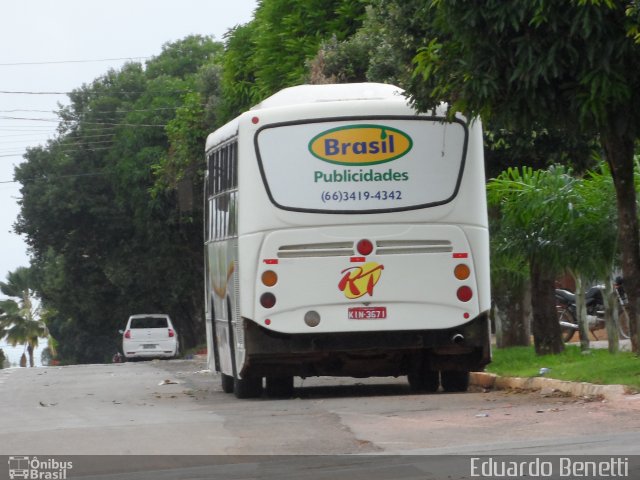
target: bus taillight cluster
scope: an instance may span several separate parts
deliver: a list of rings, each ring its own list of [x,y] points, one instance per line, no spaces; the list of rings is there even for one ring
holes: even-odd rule
[[[462,263],[457,265],[454,269],[454,275],[456,279],[463,281],[469,278],[471,273],[469,266]],[[470,301],[473,296],[473,292],[471,288],[467,285],[463,285],[458,288],[457,293],[457,297],[461,302],[466,302]]]
[[[278,278],[277,273],[271,270],[268,270],[262,273],[261,280],[263,285],[270,288],[276,285]],[[260,303],[263,308],[268,309],[273,308],[276,303],[276,298],[274,294],[270,292],[266,292],[261,295],[260,299]]]

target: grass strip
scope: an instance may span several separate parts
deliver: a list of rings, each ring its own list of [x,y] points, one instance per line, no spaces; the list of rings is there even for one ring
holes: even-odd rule
[[[533,347],[513,347],[493,350],[493,361],[485,370],[501,376],[518,377],[531,377],[540,376],[541,369],[549,369],[544,375],[545,377],[577,382],[584,382],[603,385],[614,384],[627,385],[636,391],[640,391],[640,357],[628,352],[620,352],[616,354],[611,354],[606,350],[590,350],[583,353],[578,346],[568,345],[562,354],[537,356]]]

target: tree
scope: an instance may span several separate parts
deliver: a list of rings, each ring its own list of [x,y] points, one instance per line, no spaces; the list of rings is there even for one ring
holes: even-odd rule
[[[600,171],[591,171],[576,183],[572,207],[575,213],[572,221],[566,224],[563,230],[566,266],[576,281],[576,304],[580,329],[581,346],[583,350],[589,349],[588,328],[585,298],[587,279],[605,281],[607,292],[611,290],[611,273],[615,263],[618,246],[617,241],[615,195],[611,176],[606,166],[601,164]],[[610,348],[617,350],[618,337],[609,335]]]
[[[493,241],[497,243],[497,249],[514,258],[524,256],[528,263],[532,296],[533,332],[536,354],[559,353],[564,349],[556,316],[554,292],[555,286],[555,275],[564,268],[564,240],[561,233],[567,224],[571,222],[575,212],[571,207],[573,201],[575,181],[563,167],[557,167],[546,170],[535,170],[526,167],[521,170],[509,169],[493,180],[487,185],[489,204],[500,208],[501,227],[498,233],[499,237],[494,236]]]
[[[118,331],[131,313],[161,312],[170,314],[187,347],[201,341],[204,331],[202,299],[202,227],[199,201],[194,201],[194,211],[181,210],[172,175],[165,175],[167,160],[174,151],[184,163],[197,142],[178,136],[176,141],[190,143],[173,149],[167,127],[176,119],[178,110],[188,120],[187,110],[194,108],[198,117],[205,99],[197,95],[201,67],[215,62],[222,49],[220,44],[206,37],[190,37],[164,46],[161,54],[147,62],[146,69],[136,63],[128,63],[119,71],[112,70],[94,81],[75,90],[70,96],[70,105],[61,111],[60,135],[46,146],[28,150],[27,161],[16,168],[15,178],[22,183],[21,213],[15,229],[25,235],[33,253],[33,265],[37,272],[37,288],[45,305],[53,311],[50,326],[60,345],[61,361],[82,363],[108,361],[120,345]],[[201,162],[204,138],[198,138],[201,150],[189,165]],[[194,190],[199,191],[199,177],[194,175]]]
[[[409,90],[419,109],[426,110],[443,100],[448,101],[452,110],[499,120],[506,125],[530,126],[534,122],[546,125],[578,128],[585,133],[598,133],[604,154],[613,176],[617,200],[619,244],[622,252],[622,269],[631,299],[632,336],[633,350],[638,352],[638,331],[640,292],[640,238],[633,175],[634,144],[640,133],[640,73],[637,68],[640,58],[640,46],[631,34],[638,25],[637,15],[626,16],[627,7],[633,12],[634,2],[615,2],[611,0],[578,0],[570,2],[543,0],[536,2],[474,2],[466,0],[433,0],[420,17],[428,25],[422,47],[415,58],[415,76]]]
[[[274,93],[283,88],[303,83],[307,76],[307,63],[315,56],[322,41],[330,40],[334,35],[340,42],[355,33],[364,18],[365,6],[368,2],[364,0],[265,0],[259,4],[252,21],[230,31],[226,38],[226,46],[223,64],[222,90],[223,94],[223,120],[227,121]]]
[[[33,292],[31,286],[31,271],[25,267],[19,267],[16,271],[8,273],[6,282],[0,282],[0,289],[4,295],[19,298],[18,302],[12,299],[0,301],[0,331],[5,333],[7,343],[13,346],[20,344],[26,346],[31,368],[35,365],[33,354],[39,343],[39,338],[49,337],[49,333],[45,323],[38,318],[37,309],[33,306],[32,296]]]
[[[489,212],[490,231],[492,239],[490,243],[491,270],[492,313],[495,326],[496,346],[500,348],[515,346],[529,346],[531,334],[530,322],[531,310],[530,279],[529,267],[526,256],[511,249],[506,249],[500,240],[505,238],[509,233],[503,231],[500,208],[492,207]]]

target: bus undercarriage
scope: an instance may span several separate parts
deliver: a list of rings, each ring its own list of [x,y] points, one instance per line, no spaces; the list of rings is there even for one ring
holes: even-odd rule
[[[377,376],[397,376],[407,375],[413,391],[435,392],[441,384],[445,391],[465,391],[468,386],[468,372],[481,371],[491,358],[489,321],[485,313],[467,323],[451,329],[435,330],[307,334],[283,334],[263,328],[251,321],[244,320],[244,338],[247,355],[239,373],[248,388],[235,394],[246,397],[257,396],[261,393],[263,376],[267,378],[267,393],[277,396],[290,396],[293,392],[293,377],[334,376],[362,377]]]

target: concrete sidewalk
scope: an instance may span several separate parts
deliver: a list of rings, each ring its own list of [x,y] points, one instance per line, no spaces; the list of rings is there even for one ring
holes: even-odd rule
[[[502,377],[491,373],[481,372],[472,372],[470,378],[470,383],[483,388],[496,389],[516,389],[534,391],[551,394],[556,392],[560,392],[577,397],[601,397],[607,400],[618,400],[632,392],[629,388],[623,385],[600,385],[583,382],[574,382],[542,377]]]

